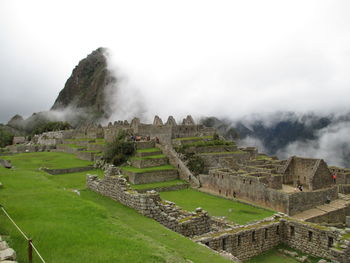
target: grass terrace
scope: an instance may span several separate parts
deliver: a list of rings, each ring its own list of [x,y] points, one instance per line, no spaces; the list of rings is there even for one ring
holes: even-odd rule
[[[15,170],[8,170],[11,171],[17,171],[17,164],[20,163],[20,169],[36,169],[42,167],[53,169],[62,169],[76,167],[82,167],[94,164],[93,162],[79,159],[73,154],[57,152],[36,152],[34,153],[24,153],[8,156],[7,157],[3,156],[2,159],[8,159],[12,161],[14,166],[15,166]]]
[[[189,143],[182,145],[181,147],[185,148],[194,147],[200,147],[217,146],[234,146],[235,144],[234,142],[221,140],[214,140],[206,141],[202,140],[197,142]]]
[[[168,200],[174,202],[181,207],[187,210],[192,211],[198,207],[202,207],[203,209],[208,211],[210,215],[215,216],[224,216],[226,219],[238,224],[245,224],[252,221],[260,220],[264,218],[268,217],[274,214],[274,212],[269,210],[252,206],[235,201],[229,200],[215,196],[191,189],[185,189],[185,190],[162,192],[160,194],[162,199]]]
[[[230,154],[241,154],[246,152],[242,151],[238,150],[239,151],[229,152],[214,152],[202,153],[197,154],[199,155],[215,155]]]
[[[96,154],[101,153],[100,151],[90,150],[84,150],[80,152],[94,153]]]
[[[166,158],[164,157],[167,157],[163,154],[159,154],[161,155],[154,155],[142,157],[131,157],[131,159],[138,160],[154,159]]]
[[[152,167],[142,168],[138,168],[130,166],[126,166],[122,167],[122,171],[123,170],[136,173],[143,173],[155,171],[173,170],[176,168],[171,165],[164,165],[162,166]]]
[[[137,185],[131,184],[131,188],[136,189],[134,190],[152,189],[162,187],[167,187],[176,185],[180,185],[187,184],[187,182],[177,179],[179,180],[175,180],[163,182],[152,183],[146,184],[141,184]]]
[[[274,263],[298,263],[299,261],[294,258],[290,256],[286,256],[286,255],[278,251],[278,249],[285,249],[289,251],[294,251],[298,253],[299,257],[306,255],[306,254],[294,249],[290,248],[285,245],[282,244],[278,246],[259,255],[254,257],[247,261],[244,262],[247,263],[259,263],[263,262]],[[308,256],[308,258],[307,262],[312,263],[316,263],[322,258],[311,257],[313,256]]]
[[[76,142],[82,142],[89,141],[93,141],[96,139],[86,138],[76,138],[74,139],[65,139],[65,141]]]
[[[194,140],[200,140],[204,139],[208,140],[209,139],[213,139],[213,136],[204,136],[200,137],[190,137],[176,138],[175,140],[181,141]]]
[[[139,153],[144,153],[157,152],[162,151],[158,148],[148,148],[144,149],[140,149],[135,152]]]
[[[67,147],[79,149],[79,148],[83,148],[85,147],[81,146],[75,144],[60,144],[62,145],[69,146]]]
[[[46,261],[52,263],[92,262],[96,263],[117,262],[128,263],[147,262],[160,263],[164,262],[173,263],[185,263],[189,260],[196,263],[215,262],[220,263],[231,262],[206,248],[164,227],[155,221],[139,214],[134,210],[108,198],[86,189],[85,182],[85,177],[83,173],[76,173],[61,175],[50,175],[38,169],[43,166],[54,168],[67,168],[88,165],[92,162],[79,160],[73,154],[50,152],[42,152],[38,153],[29,153],[3,157],[4,159],[11,160],[15,168],[11,169],[0,168],[0,179],[4,187],[0,189],[1,203],[23,231],[29,236],[33,238],[34,243]],[[0,216],[0,233],[5,236],[10,246],[16,250],[18,262],[27,262],[27,243],[1,211]],[[80,190],[80,196],[71,190],[76,189]],[[36,255],[34,255],[33,262],[40,262]],[[102,173],[94,170],[86,173]]]

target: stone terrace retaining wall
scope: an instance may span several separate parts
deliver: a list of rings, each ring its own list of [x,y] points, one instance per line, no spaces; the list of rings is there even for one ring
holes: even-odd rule
[[[185,236],[189,237],[206,233],[210,231],[210,218],[207,212],[200,209],[195,212],[190,213],[182,210],[173,203],[166,201],[162,201],[158,193],[154,191],[150,191],[145,194],[139,193],[130,189],[126,179],[119,175],[115,175],[117,172],[115,167],[110,167],[107,171],[105,177],[102,179],[98,179],[97,176],[87,176],[87,187],[96,192],[120,202],[123,204],[135,209],[140,213],[154,219],[168,228]]]
[[[124,170],[123,173],[129,177],[129,181],[133,183],[134,184],[143,184],[157,182],[171,181],[177,179],[178,179],[178,173],[176,169],[171,169],[173,170],[163,170],[146,172],[138,173],[127,171]]]
[[[167,186],[161,187],[157,187],[153,188],[153,190],[159,192],[170,191],[174,191],[186,189],[190,186],[187,184],[180,184],[178,185]],[[140,193],[145,193],[151,189],[137,189],[136,191]]]
[[[294,215],[298,213],[315,207],[316,206],[325,204],[327,197],[327,196],[331,198],[331,200],[333,200],[337,199],[338,195],[338,190],[336,185],[331,188],[313,191],[311,192],[299,192],[293,193],[288,195],[289,202],[288,213],[290,215]]]
[[[43,170],[48,173],[52,175],[57,175],[61,174],[72,173],[88,171],[93,169],[93,166],[88,166],[84,167],[79,167],[63,169],[50,169],[44,168]]]
[[[167,157],[162,157],[160,158],[152,158],[144,159],[132,158],[131,161],[132,166],[139,168],[143,168],[150,167],[160,166],[168,164],[168,160]]]
[[[339,230],[330,228],[323,227],[313,224],[306,224],[301,222],[285,219],[281,220],[284,230],[284,234],[283,243],[284,243],[293,248],[303,251],[303,252],[317,257],[321,257],[346,263],[350,262],[349,256],[350,254],[350,249],[349,244],[343,248],[339,249],[335,249],[333,246],[335,242],[340,240],[341,235]]]
[[[196,238],[195,241],[206,245],[212,249],[219,251],[225,251],[230,253],[241,260],[246,260],[283,243],[293,248],[314,256],[326,258],[338,262],[349,263],[350,248],[349,243],[341,245],[340,249],[333,248],[336,242],[341,242],[346,243],[346,241],[341,241],[343,235],[339,229],[332,230],[332,228],[322,227],[315,224],[298,222],[287,218],[279,218],[275,216],[275,218],[266,219],[249,225],[236,227],[218,232],[208,233]]]
[[[282,240],[282,232],[280,228],[280,222],[271,222],[266,224],[259,223],[245,227],[240,227],[219,233],[207,234],[205,236],[198,239],[196,241],[206,245],[212,249],[219,251],[221,250],[229,252],[242,261],[247,260],[254,256],[258,255],[280,244]]]

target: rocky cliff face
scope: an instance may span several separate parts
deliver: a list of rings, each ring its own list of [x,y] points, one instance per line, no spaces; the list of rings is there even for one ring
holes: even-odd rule
[[[64,86],[51,109],[52,110],[64,109],[68,107],[82,109],[90,114],[92,119],[96,119],[104,117],[108,117],[109,113],[105,97],[105,87],[116,80],[109,74],[107,67],[107,63],[105,55],[106,49],[104,48],[99,48],[80,61],[79,63],[74,69],[71,75]]]

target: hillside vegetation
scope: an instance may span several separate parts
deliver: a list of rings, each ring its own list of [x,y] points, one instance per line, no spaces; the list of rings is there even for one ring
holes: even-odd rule
[[[86,189],[85,184],[85,173],[75,173],[60,175],[50,175],[37,169],[41,167],[56,168],[78,167],[91,164],[91,162],[76,159],[72,154],[43,152],[13,155],[5,158],[12,161],[15,168],[10,170],[0,167],[0,180],[4,186],[0,191],[2,204],[22,229],[30,236],[46,261],[54,263],[76,263],[143,262],[167,262],[171,263],[202,262],[230,262],[205,247],[201,246],[182,236],[164,227],[155,221],[139,214],[134,210],[108,198]],[[19,262],[26,262],[27,254],[26,242],[10,222],[0,212],[0,234],[9,235],[9,243],[17,252]],[[86,173],[97,173],[101,175],[101,171],[92,170]],[[35,256],[34,262],[41,262]],[[72,191],[78,190],[80,195]]]

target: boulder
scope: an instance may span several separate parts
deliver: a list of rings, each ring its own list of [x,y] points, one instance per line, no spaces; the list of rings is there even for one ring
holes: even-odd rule
[[[12,165],[10,161],[6,160],[0,159],[0,166],[1,164],[4,168],[8,168],[8,169],[12,168]]]
[[[0,261],[7,260],[15,260],[16,258],[16,252],[11,248],[7,248],[7,249],[0,251]]]
[[[0,250],[4,250],[8,248],[9,248],[9,247],[6,241],[0,241]]]

